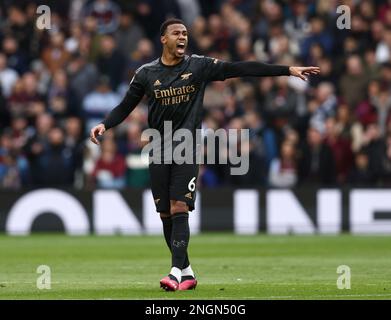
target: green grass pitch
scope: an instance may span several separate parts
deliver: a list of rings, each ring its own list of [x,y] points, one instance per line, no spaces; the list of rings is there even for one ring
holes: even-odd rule
[[[161,236],[96,236],[72,237],[61,235],[36,235],[25,237],[16,237],[0,236],[0,299],[268,299],[391,299],[391,237],[381,236],[354,236],[350,235],[332,236],[241,236],[223,233],[192,236],[190,244],[190,260],[199,280],[199,284],[196,290],[182,292],[166,292],[159,288],[159,280],[170,270],[170,255]],[[51,290],[37,290],[36,281],[39,276],[36,272],[38,265],[48,265],[51,270]],[[338,275],[337,270],[338,265],[348,265],[351,269],[351,289],[338,289],[336,284]]]

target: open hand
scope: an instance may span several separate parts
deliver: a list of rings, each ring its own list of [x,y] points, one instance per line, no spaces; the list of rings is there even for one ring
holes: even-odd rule
[[[319,74],[320,72],[320,68],[311,66],[309,67],[299,67],[293,66],[289,68],[290,74],[293,76],[298,77],[305,81],[307,81],[307,77],[306,76],[313,74]]]
[[[90,132],[90,140],[94,143],[98,145],[100,144],[97,138],[99,136],[103,135],[106,130],[104,124],[98,124],[98,125],[92,128]]]

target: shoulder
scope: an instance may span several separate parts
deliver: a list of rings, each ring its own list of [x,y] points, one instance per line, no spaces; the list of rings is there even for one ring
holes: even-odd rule
[[[221,61],[218,58],[202,55],[193,54],[189,57],[196,59],[202,60],[215,61]]]
[[[157,67],[159,64],[159,59],[156,59],[148,63],[141,65],[135,72],[135,74],[141,73]]]
[[[220,65],[221,61],[222,63],[223,61],[218,59],[218,58],[201,55],[192,54],[190,58],[194,61],[203,64],[207,66]]]
[[[205,63],[206,60],[207,62],[208,57],[207,57],[203,55],[192,54],[192,55],[188,57],[188,60],[192,63],[201,64]]]
[[[141,65],[135,72],[130,82],[131,85],[135,79],[136,79],[139,83],[144,84],[147,78],[148,71],[152,70],[158,66],[160,60],[156,59],[151,62]]]
[[[206,57],[203,55],[192,54],[190,57],[191,59],[195,58],[193,59],[203,59]]]
[[[192,54],[189,58],[191,62],[197,65],[199,65],[206,68],[208,67],[212,67],[215,65],[217,65],[220,60],[217,59],[212,57],[201,55]]]

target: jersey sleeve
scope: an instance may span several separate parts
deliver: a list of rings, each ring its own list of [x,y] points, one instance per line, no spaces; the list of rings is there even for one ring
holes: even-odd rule
[[[130,83],[126,94],[122,100],[107,116],[102,123],[105,125],[106,130],[116,126],[122,122],[135,108],[144,96],[145,90],[144,71],[141,69],[137,70]]]
[[[289,66],[281,65],[275,65],[254,61],[228,62],[219,60],[219,59],[207,57],[203,57],[203,67],[205,79],[207,81],[221,81],[229,78],[251,76],[257,77],[266,76],[290,76]]]
[[[204,79],[207,81],[222,81],[226,79],[224,70],[224,66],[225,62],[216,58],[206,57],[202,57],[202,62],[203,62],[202,66],[204,73]]]

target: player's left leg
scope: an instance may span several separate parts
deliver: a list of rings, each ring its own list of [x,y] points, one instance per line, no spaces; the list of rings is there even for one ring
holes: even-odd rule
[[[171,212],[173,225],[171,242],[172,256],[172,268],[170,274],[178,280],[180,284],[179,285],[178,290],[183,290],[196,289],[197,281],[188,259],[188,253],[187,251],[190,237],[189,218],[189,206],[184,201],[171,200]]]
[[[172,217],[170,213],[162,213],[161,211],[160,216],[163,227],[163,232],[166,243],[170,251],[171,254],[172,252],[171,246],[172,226]],[[183,265],[181,269],[183,270],[188,268],[190,265],[189,258],[188,260],[188,255],[186,252],[186,257]]]
[[[195,289],[197,282],[189,260],[187,251],[190,237],[189,218],[189,211],[193,211],[195,207],[196,187],[197,180],[199,169],[199,165],[195,163],[173,164],[171,168],[170,195],[170,212],[172,216],[172,220],[173,226],[171,243],[172,255],[172,266],[181,269],[181,276],[179,290]],[[172,272],[178,272],[174,268]]]
[[[185,258],[181,268],[171,269],[170,275],[162,279],[161,286],[166,290],[172,287],[176,287],[180,290],[184,290],[182,286],[195,288],[194,282],[196,282],[193,271],[192,271],[188,257],[187,250],[186,251]],[[172,249],[173,243],[172,244],[173,224],[173,219],[171,215],[172,214],[160,213],[161,218],[163,226],[163,233],[168,247],[173,258],[173,253]],[[177,208],[176,201],[171,201],[172,208]],[[174,270],[181,270],[181,274],[180,274]],[[174,264],[172,262],[172,268],[174,268]],[[174,281],[177,283],[170,283]],[[176,273],[176,276],[172,275]]]
[[[167,290],[173,291],[178,290],[182,279],[182,269],[185,263],[190,234],[188,219],[188,214],[189,208],[186,203],[181,201],[171,200],[171,210],[170,208],[172,228],[170,245],[172,257],[172,267],[169,275],[161,280],[161,286]]]

